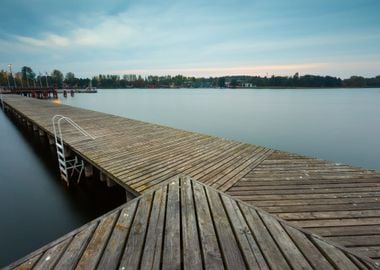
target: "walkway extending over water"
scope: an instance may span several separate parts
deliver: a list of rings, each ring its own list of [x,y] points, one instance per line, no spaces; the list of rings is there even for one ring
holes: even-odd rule
[[[180,173],[189,175],[204,183],[264,209],[311,231],[329,238],[337,243],[376,260],[380,260],[380,173],[378,172],[277,151],[262,147],[147,123],[107,114],[61,105],[57,105],[50,102],[16,96],[5,96],[5,103],[24,118],[45,131],[51,136],[52,130],[51,118],[57,113],[71,118],[97,139],[93,140],[85,139],[68,126],[63,126],[63,136],[68,146],[103,173],[137,196],[149,192],[168,179]]]
[[[373,269],[377,267],[371,259],[361,257],[304,231],[282,220],[276,218],[243,202],[234,199],[187,177],[173,179],[157,188],[155,192],[147,193],[98,219],[87,224],[79,229],[40,249],[10,266],[9,269],[96,269],[251,269],[344,269]]]
[[[33,124],[52,135],[53,134],[52,117],[57,114],[69,117],[97,139],[92,140],[83,136],[69,125],[62,122],[63,137],[68,146],[109,177],[136,195],[143,193],[154,187],[158,184],[180,173],[190,175],[222,191],[226,190],[239,180],[273,152],[273,150],[267,148],[214,137],[134,120],[103,113],[62,105],[58,105],[48,101],[8,95],[4,97],[5,103]]]

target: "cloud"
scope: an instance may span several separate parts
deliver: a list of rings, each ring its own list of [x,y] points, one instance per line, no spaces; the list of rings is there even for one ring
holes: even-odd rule
[[[44,36],[44,37],[39,39],[37,38],[22,36],[14,36],[15,39],[20,42],[26,45],[38,47],[67,47],[71,44],[69,38],[55,34],[50,33],[45,35]]]
[[[334,18],[339,22],[339,17],[324,10],[322,16],[329,24],[325,30],[320,18],[320,12],[306,16],[296,7],[282,2],[280,11],[278,1],[265,2],[239,1],[224,1],[218,4],[203,1],[191,2],[178,1],[169,3],[161,3],[134,1],[123,2],[114,0],[122,6],[112,8],[112,2],[105,13],[92,6],[91,11],[85,14],[74,13],[70,18],[66,15],[55,18],[53,28],[41,26],[41,30],[32,34],[16,32],[6,35],[0,35],[0,57],[13,63],[17,62],[21,65],[28,65],[42,70],[63,69],[87,76],[99,73],[136,73],[205,75],[248,74],[291,74],[296,71],[319,72],[339,66],[325,63],[344,63],[343,59],[352,62],[356,56],[378,56],[378,44],[380,40],[380,33],[370,28],[363,28],[359,31],[342,28],[336,31],[331,23]],[[318,21],[322,26],[314,26]],[[373,73],[373,65],[368,65]],[[296,14],[300,16],[287,16]],[[312,23],[309,17],[313,17]],[[335,70],[335,74],[341,71]]]

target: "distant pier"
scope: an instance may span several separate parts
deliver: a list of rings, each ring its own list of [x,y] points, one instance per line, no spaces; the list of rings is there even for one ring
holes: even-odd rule
[[[51,87],[10,87],[12,88],[7,88],[0,90],[2,94],[13,94],[22,95],[26,97],[30,97],[42,99],[51,98],[53,97],[56,98],[58,97],[58,92],[55,88]]]
[[[78,88],[66,89],[59,89],[52,87],[10,87],[12,88],[8,88],[0,89],[1,94],[14,94],[21,95],[27,97],[31,97],[41,99],[54,98],[58,98],[58,94],[62,94],[66,97],[69,93],[72,97],[75,93],[97,93],[97,89],[92,87],[93,88],[76,89]]]
[[[293,261],[304,262],[304,268],[315,269],[313,254],[332,268],[347,269],[375,269],[380,259],[380,172],[279,151],[263,147],[148,123],[112,115],[15,95],[5,95],[3,99],[4,109],[31,127],[42,136],[48,136],[50,143],[54,142],[52,118],[55,114],[70,118],[95,138],[91,139],[79,133],[68,124],[62,124],[62,133],[66,152],[84,161],[87,176],[98,170],[101,181],[106,181],[110,187],[116,184],[125,188],[128,202],[124,207],[128,210],[117,210],[60,240],[61,248],[53,244],[34,254],[37,265],[43,261],[49,249],[62,250],[60,254],[48,253],[63,259],[76,237],[84,237],[87,246],[96,241],[103,253],[94,255],[95,264],[110,263],[117,266],[134,259],[122,254],[113,257],[104,250],[110,235],[118,240],[119,234],[112,236],[119,222],[133,222],[121,219],[123,211],[127,211],[144,225],[149,217],[148,228],[144,228],[144,236],[134,234],[132,228],[130,233],[141,246],[129,251],[140,259],[145,249],[151,247],[147,241],[162,241],[161,236],[189,242],[176,242],[181,248],[188,244],[195,245],[192,252],[205,252],[206,245],[221,252],[221,265],[232,269],[231,255],[241,258],[242,265],[249,265],[252,258],[273,268],[276,262],[270,262],[270,253],[282,263],[284,268],[294,268]],[[155,208],[152,195],[164,186],[167,193],[165,208],[166,218],[165,233],[157,238],[149,238],[150,226],[163,226],[161,221],[152,225],[152,217],[140,215],[146,211],[152,215]],[[266,211],[278,217],[258,218],[265,224],[260,233],[243,222],[248,222],[258,214],[244,212],[245,206],[236,206],[236,198]],[[178,266],[186,263],[185,253],[175,255],[170,248],[164,245],[158,249],[169,257],[160,257],[163,264]],[[173,186],[183,189],[183,181],[192,185],[191,193],[170,193],[171,188],[168,182],[172,179],[188,179],[187,176],[197,180],[175,180]],[[207,194],[206,204],[211,209],[202,214],[196,198]],[[202,229],[216,237],[213,243],[202,242]],[[196,230],[200,243],[192,242],[183,232]],[[198,228],[189,228],[195,220],[183,223],[192,216],[199,222]],[[107,235],[97,235],[97,226],[105,226],[99,232]],[[199,264],[207,266],[205,254]],[[89,259],[77,257],[75,263]],[[232,196],[226,199],[220,191]],[[321,236],[317,238],[303,229]],[[128,244],[119,244],[128,250]],[[183,178],[175,178],[179,175],[188,175]],[[194,186],[203,187],[197,192]],[[188,250],[193,258],[199,258]],[[78,242],[77,247],[86,248]],[[241,219],[242,224],[233,224]],[[191,214],[183,216],[187,210]],[[247,248],[253,252],[247,254]],[[169,223],[172,217],[174,224]]]

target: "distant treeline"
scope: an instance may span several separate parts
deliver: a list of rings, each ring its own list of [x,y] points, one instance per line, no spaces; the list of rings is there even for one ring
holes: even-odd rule
[[[29,67],[24,66],[20,71],[12,74],[3,70],[0,73],[0,85],[4,87],[11,86],[37,87],[46,86],[60,88],[84,88],[92,84],[93,87],[102,88],[306,88],[310,87],[315,88],[364,87],[380,87],[380,75],[373,78],[366,78],[359,76],[353,76],[347,79],[343,79],[330,76],[304,75],[300,76],[298,72],[292,76],[272,76],[268,77],[252,76],[234,76],[212,77],[207,78],[199,77],[188,77],[180,75],[172,76],[148,76],[144,77],[132,74],[128,75],[99,75],[92,78],[78,78],[71,72],[67,72],[65,76],[60,70],[54,70],[49,74],[37,74]]]

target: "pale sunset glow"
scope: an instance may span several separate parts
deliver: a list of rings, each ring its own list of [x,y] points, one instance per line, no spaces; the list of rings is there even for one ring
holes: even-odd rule
[[[322,63],[312,63],[310,64],[286,65],[253,66],[247,66],[225,67],[204,67],[184,68],[162,69],[138,69],[116,70],[111,73],[118,74],[140,74],[144,75],[155,74],[159,75],[174,74],[182,74],[186,76],[211,76],[218,77],[216,76],[239,75],[249,75],[253,76],[257,75],[261,76],[265,76],[274,74],[279,75],[284,75],[291,74],[300,70],[311,72],[321,69],[328,64]]]

